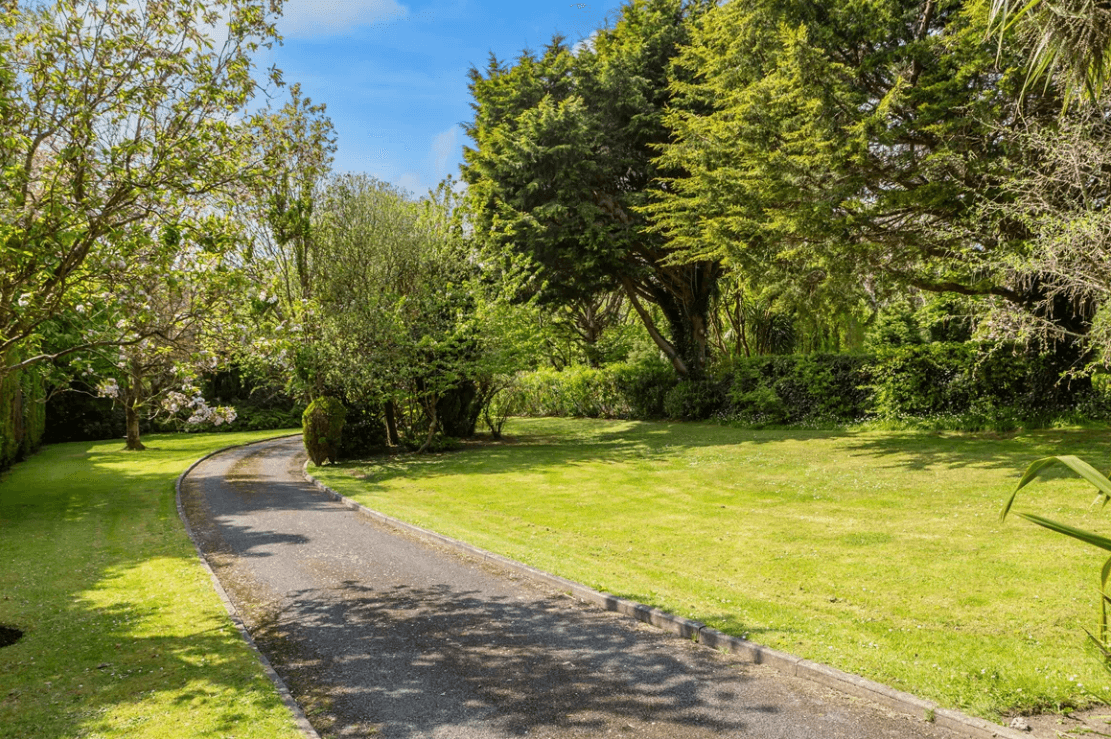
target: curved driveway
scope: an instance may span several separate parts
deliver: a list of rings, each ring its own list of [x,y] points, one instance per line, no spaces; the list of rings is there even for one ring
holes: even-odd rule
[[[619,736],[677,739],[720,737],[855,739],[953,737],[952,733],[760,666],[741,663],[635,621],[591,608],[542,586],[413,539],[330,500],[302,478],[303,451],[299,437],[230,450],[204,461],[185,478],[182,501],[199,543],[256,640],[324,737],[372,737],[384,739]]]

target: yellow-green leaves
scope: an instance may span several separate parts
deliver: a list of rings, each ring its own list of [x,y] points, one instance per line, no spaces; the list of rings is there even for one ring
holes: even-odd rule
[[[275,39],[269,19],[275,6],[267,0],[165,0],[138,4],[127,0],[56,0],[42,4],[20,4],[0,15],[0,220],[7,225],[0,263],[0,354],[40,333],[46,323],[57,320],[79,321],[87,328],[82,342],[49,348],[41,358],[59,356],[93,346],[122,345],[137,340],[114,319],[99,324],[77,314],[76,306],[122,302],[146,271],[178,263],[182,245],[143,236],[163,224],[194,220],[196,213],[222,211],[243,177],[253,175],[265,164],[252,157],[245,108],[263,83],[256,79],[252,50]],[[213,23],[223,10],[228,14],[227,42],[216,48]],[[32,306],[16,303],[23,293],[39,296]]]
[[[1004,505],[1001,514],[1001,520],[1007,516],[1011,509],[1017,493],[1029,484],[1044,470],[1055,465],[1063,465],[1093,485],[1097,490],[1096,502],[1105,505],[1111,498],[1111,480],[1077,456],[1063,455],[1043,458],[1031,463],[1014,491]],[[1111,551],[1111,538],[1034,514],[1017,512],[1018,516],[1039,526],[1106,551]],[[1101,618],[1098,638],[1089,632],[1089,636],[1101,651],[1107,664],[1111,668],[1111,641],[1109,637],[1108,600],[1107,587],[1111,572],[1111,557],[1102,566],[1100,581],[1101,605]]]
[[[1111,498],[1111,481],[1088,463],[1074,456],[1065,455],[1043,458],[1034,462],[1028,467],[1016,488],[1006,502],[1001,512],[1001,520],[1006,518],[1018,493],[1031,482],[1045,469],[1054,465],[1063,465],[1092,484],[1099,492],[1096,502],[1106,504]]]

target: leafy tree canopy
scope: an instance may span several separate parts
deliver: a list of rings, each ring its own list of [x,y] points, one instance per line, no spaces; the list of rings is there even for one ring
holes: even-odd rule
[[[126,0],[59,0],[38,4],[6,3],[0,18],[0,340],[0,358],[37,336],[49,321],[113,299],[110,289],[125,274],[174,263],[181,242],[158,237],[163,228],[187,229],[202,200],[215,209],[211,199],[263,163],[251,159],[251,132],[243,122],[252,100],[263,86],[279,82],[276,71],[268,79],[255,74],[253,55],[277,39],[270,12],[281,4],[264,0],[169,0],[137,4]],[[138,342],[144,338],[102,323],[104,330],[16,363],[0,360],[0,372],[84,349]],[[226,30],[222,40],[216,40],[217,28]]]

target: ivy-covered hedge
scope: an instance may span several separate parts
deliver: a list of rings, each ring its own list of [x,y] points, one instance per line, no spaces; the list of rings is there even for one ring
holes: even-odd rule
[[[45,427],[45,393],[42,375],[32,367],[0,377],[0,469],[4,469],[36,450],[41,445]]]
[[[793,425],[842,424],[873,420],[904,422],[920,420],[958,428],[995,428],[1020,424],[1039,425],[1064,416],[1111,417],[1111,396],[1094,391],[1089,380],[1062,378],[1051,357],[1027,353],[1020,348],[968,343],[936,343],[889,348],[870,355],[818,354],[752,357],[736,361],[729,370],[699,381],[679,381],[670,367],[661,361],[614,365],[600,369],[577,367],[559,372],[547,369],[523,375],[518,381],[519,405],[523,414],[620,418],[721,419],[756,424]]]

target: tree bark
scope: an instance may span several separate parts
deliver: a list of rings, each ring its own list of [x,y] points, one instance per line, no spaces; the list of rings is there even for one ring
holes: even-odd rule
[[[436,411],[436,406],[435,402],[431,402],[429,410],[431,415],[431,420],[427,437],[423,444],[417,452],[417,454],[422,454],[426,452],[430,446],[433,439],[438,428],[438,417]]]
[[[127,387],[124,393],[124,400],[126,419],[126,450],[141,451],[146,449],[140,439],[139,414],[143,404],[141,396],[143,385],[143,372],[138,359],[132,358]]]
[[[384,413],[387,436],[387,443],[393,447],[400,445],[400,438],[397,423],[397,418],[398,408],[395,400],[391,398],[384,405]]]
[[[139,412],[138,414],[137,403],[130,399],[125,403],[126,415],[126,450],[141,451],[146,449],[140,439]]]
[[[689,375],[688,369],[674,346],[665,338],[660,333],[650,315],[640,302],[637,296],[635,287],[629,278],[623,277],[622,282],[631,303],[640,317],[652,339],[670,360],[677,373],[684,378]]]

